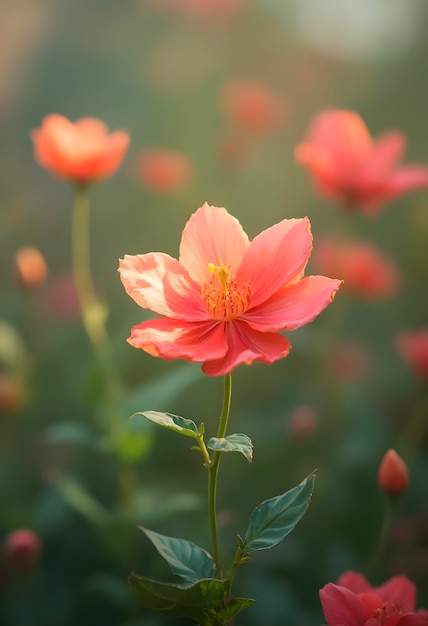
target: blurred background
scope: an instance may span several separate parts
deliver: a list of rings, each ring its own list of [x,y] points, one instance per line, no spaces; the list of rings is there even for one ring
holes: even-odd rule
[[[190,452],[188,441],[128,416],[141,409],[168,411],[206,424],[208,434],[215,434],[222,397],[222,380],[203,376],[198,365],[157,360],[125,343],[131,327],[150,316],[125,295],[116,270],[121,256],[160,250],[176,257],[183,224],[203,202],[225,207],[238,218],[250,237],[284,218],[309,216],[314,236],[314,256],[307,273],[316,273],[317,242],[331,235],[344,236],[344,209],[319,195],[292,155],[314,115],[328,107],[358,110],[374,135],[397,128],[408,136],[407,162],[428,163],[428,4],[422,0],[66,0],[3,0],[0,7],[0,241],[0,542],[0,623],[9,626],[159,626],[172,622],[145,609],[131,595],[126,582],[130,571],[161,580],[172,580],[166,566],[136,525],[141,524],[164,534],[189,539],[209,548],[205,503],[206,476],[199,455]],[[371,241],[394,266],[394,287],[381,296],[345,288],[315,322],[287,335],[294,346],[289,357],[270,366],[239,367],[235,373],[230,432],[247,432],[256,447],[252,466],[240,455],[226,456],[220,471],[220,528],[225,559],[233,556],[237,532],[244,532],[249,514],[260,501],[288,490],[317,467],[316,487],[311,506],[296,530],[276,549],[260,553],[240,571],[235,593],[259,598],[257,603],[238,618],[237,624],[315,626],[323,621],[317,590],[349,568],[370,575],[375,585],[400,572],[418,584],[418,606],[428,607],[428,384],[397,349],[397,334],[422,330],[428,320],[428,191],[416,191],[390,204],[373,219],[356,212],[346,225],[348,239]],[[118,175],[91,188],[92,268],[97,289],[108,309],[108,329],[124,391],[117,419],[121,432],[113,446],[105,436],[106,382],[80,321],[71,268],[70,230],[73,195],[71,185],[54,178],[34,161],[30,132],[49,113],[59,113],[73,120],[91,115],[130,133],[131,146]],[[384,515],[387,500],[376,483],[377,467],[391,446],[407,461],[411,476],[409,490],[400,498],[386,556],[375,572],[369,570]],[[47,276],[36,287],[25,287],[17,280],[16,253],[27,245],[39,249],[47,263]],[[10,557],[10,532],[30,528],[33,556],[23,568]]]

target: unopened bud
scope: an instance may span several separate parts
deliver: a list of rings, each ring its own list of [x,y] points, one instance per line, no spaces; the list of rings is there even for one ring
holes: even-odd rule
[[[40,251],[35,248],[29,247],[23,247],[15,255],[13,262],[13,275],[17,283],[22,287],[29,289],[35,288],[42,284],[46,279],[48,273],[48,269],[46,261]]]
[[[3,413],[10,415],[17,413],[23,406],[25,399],[24,389],[22,383],[14,376],[4,374],[0,374],[0,414]]]
[[[9,565],[22,572],[26,572],[33,569],[37,564],[40,554],[42,545],[40,539],[37,534],[30,530],[26,529],[21,529],[13,532],[6,536],[3,545],[3,550],[6,560]]]
[[[381,462],[378,470],[377,479],[379,487],[389,496],[392,498],[396,498],[407,489],[409,482],[409,474],[407,466],[403,460],[394,449],[390,449],[385,454]]]

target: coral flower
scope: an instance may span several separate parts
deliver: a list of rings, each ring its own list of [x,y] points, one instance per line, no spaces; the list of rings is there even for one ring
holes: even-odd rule
[[[420,165],[397,165],[405,148],[406,138],[402,133],[395,131],[386,133],[374,141],[361,117],[352,110],[325,110],[315,117],[310,127],[305,140],[295,148],[295,160],[310,171],[318,188],[323,194],[340,202],[348,209],[359,209],[368,214],[376,214],[385,202],[396,198],[413,189],[428,187],[428,167]]]
[[[371,242],[363,241],[346,243],[327,238],[319,243],[314,254],[314,260],[317,270],[323,273],[338,275],[344,282],[344,288],[355,295],[370,299],[383,299],[393,296],[399,288],[401,279],[400,274],[395,264],[391,259],[380,252]]]
[[[41,128],[32,131],[31,135],[34,145],[35,159],[44,167],[60,178],[68,179],[80,184],[84,184],[97,180],[107,178],[114,174],[121,164],[127,150],[129,142],[129,135],[123,131],[109,133],[107,128],[103,122],[94,118],[82,118],[74,123],[56,113],[43,118]]]
[[[234,123],[240,127],[248,131],[261,134],[268,133],[275,131],[281,126],[284,116],[284,103],[280,97],[276,94],[267,86],[255,80],[237,80],[226,83],[221,96],[221,103],[226,116]]]
[[[428,327],[427,327],[417,331],[409,331],[400,333],[396,339],[396,346],[403,359],[407,362],[416,374],[423,380],[428,382]]]
[[[395,576],[379,587],[371,587],[365,577],[360,574],[350,571],[341,576],[337,585],[329,583],[320,590],[320,597],[323,610],[328,626],[428,626],[428,615],[426,611],[414,612],[416,595],[416,586],[404,576]]]
[[[140,152],[137,157],[136,164],[137,176],[141,183],[155,193],[172,193],[180,190],[188,185],[193,175],[193,165],[190,159],[183,153],[175,150],[167,149],[148,149]]]
[[[127,255],[120,262],[120,275],[126,291],[141,307],[152,310],[162,317],[141,323],[132,329],[129,343],[157,357],[203,363],[203,373],[214,376],[227,375],[238,365],[255,361],[271,363],[287,355],[292,345],[277,331],[295,329],[313,320],[331,301],[341,281],[319,276],[302,277],[312,248],[312,238],[308,219],[286,219],[264,231],[251,242],[238,221],[223,208],[214,207],[205,203],[188,221],[183,231],[178,260],[160,252],[131,256]]]

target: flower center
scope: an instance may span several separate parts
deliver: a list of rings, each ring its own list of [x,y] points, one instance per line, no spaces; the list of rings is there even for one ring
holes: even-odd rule
[[[215,320],[224,322],[229,321],[243,314],[247,309],[249,305],[251,292],[250,287],[247,283],[238,284],[235,276],[230,274],[230,265],[223,265],[220,259],[219,266],[209,263],[208,270],[213,276],[209,282],[206,282],[202,288],[201,295],[205,302],[209,315]]]
[[[386,602],[382,606],[374,610],[373,616],[379,624],[383,624],[386,622],[388,626],[392,626],[398,622],[403,616],[409,614],[404,608],[392,603]]]

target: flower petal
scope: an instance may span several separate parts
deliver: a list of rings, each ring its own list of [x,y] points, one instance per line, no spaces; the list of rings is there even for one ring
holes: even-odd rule
[[[193,362],[201,362],[211,359],[221,358],[226,354],[228,347],[223,325],[215,322],[187,323],[177,319],[160,318],[146,321],[132,328],[128,343],[134,347],[140,348],[151,355],[169,360],[178,358]]]
[[[252,329],[244,322],[236,320],[225,325],[225,329],[229,348],[227,353],[223,358],[206,360],[202,368],[203,372],[208,375],[215,376],[223,376],[229,374],[239,365],[244,363],[248,365],[254,361],[258,361],[269,364],[288,355],[291,345],[287,339],[278,333],[262,333]]]
[[[255,308],[249,310],[243,317],[252,328],[264,332],[281,330],[293,330],[312,321],[331,303],[342,282],[337,279],[332,279],[322,276],[309,276],[294,284],[283,287],[267,301]]]
[[[374,588],[374,590],[383,600],[392,604],[396,604],[403,607],[410,612],[414,611],[416,599],[416,585],[404,576],[394,576],[382,585],[378,587]]]
[[[404,134],[398,131],[394,131],[383,135],[374,143],[372,152],[362,168],[356,177],[355,182],[359,184],[372,184],[386,175],[395,165],[398,162],[404,151],[406,146],[406,138]]]
[[[186,269],[181,266],[179,262],[166,254],[160,253],[151,253],[140,255],[126,255],[120,262],[119,272],[126,291],[135,301],[140,306],[153,311],[161,315],[193,321],[209,320],[209,317],[200,295],[200,288],[190,277]]]
[[[249,240],[238,220],[229,214],[225,208],[211,206],[206,203],[191,216],[184,229],[180,245],[179,261],[187,270],[192,278],[201,285],[213,278],[208,269],[209,264],[229,266],[230,272],[236,274],[244,253],[249,244]]]
[[[384,186],[383,193],[385,198],[395,198],[413,189],[424,188],[428,187],[428,167],[420,165],[406,165],[408,166],[403,166],[391,172]]]
[[[331,196],[341,196],[343,179],[342,181],[341,171],[338,171],[333,158],[329,152],[321,147],[312,144],[308,142],[302,142],[296,146],[294,154],[296,162],[310,171],[315,178],[318,185],[322,191]]]
[[[355,593],[345,588],[328,582],[319,592],[321,602],[325,618],[329,626],[363,626],[369,617],[369,612],[366,606],[360,597]]]
[[[347,571],[340,576],[336,585],[344,587],[357,594],[362,593],[369,593],[373,591],[373,589],[370,584],[367,580],[362,574],[352,571]]]
[[[251,292],[250,308],[252,308],[264,302],[287,283],[296,281],[302,274],[306,265],[312,249],[312,237],[308,218],[302,219],[286,219],[260,233],[251,243],[245,254],[237,275],[238,282],[246,282],[250,286]]]
[[[310,126],[306,141],[311,144],[321,148],[330,154],[338,171],[345,172],[358,167],[367,159],[372,150],[373,142],[369,132],[362,118],[354,110],[328,109],[316,116]]]

